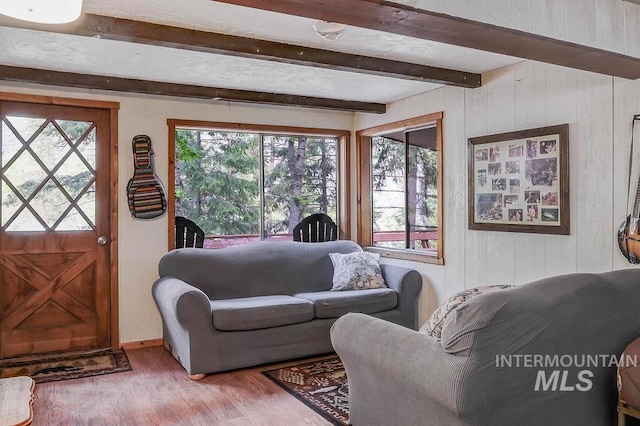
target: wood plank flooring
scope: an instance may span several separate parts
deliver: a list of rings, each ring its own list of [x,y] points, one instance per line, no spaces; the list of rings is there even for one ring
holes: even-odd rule
[[[33,425],[233,425],[243,426],[262,425],[298,425],[325,426],[330,424],[319,415],[265,377],[259,372],[276,366],[261,367],[211,375],[198,382],[189,380],[186,372],[162,346],[126,350],[134,371],[111,374],[89,378],[37,384],[35,388],[35,395]]]

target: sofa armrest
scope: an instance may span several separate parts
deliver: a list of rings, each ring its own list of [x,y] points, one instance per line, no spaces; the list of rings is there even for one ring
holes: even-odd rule
[[[398,293],[398,310],[411,312],[410,316],[412,319],[413,324],[407,324],[407,326],[415,330],[418,328],[418,307],[419,297],[422,287],[422,276],[415,270],[394,265],[382,264],[381,267],[387,285]]]
[[[331,339],[335,350],[345,365],[349,384],[350,421],[354,426],[375,425],[460,424],[457,416],[456,397],[460,380],[459,375],[466,362],[466,358],[445,353],[437,340],[396,324],[363,314],[350,313],[339,318],[331,328]]]
[[[152,293],[155,301],[162,315],[166,315],[172,317],[184,327],[188,329],[194,326],[201,327],[203,319],[211,324],[211,310],[210,301],[207,295],[199,289],[179,279],[171,277],[165,277],[156,281],[152,288]]]
[[[164,277],[159,279],[153,284],[152,291],[153,297],[159,310],[163,324],[163,339],[171,345],[172,352],[190,374],[200,373],[200,371],[192,371],[192,354],[197,351],[197,347],[214,332],[213,327],[210,301],[207,295],[199,289],[179,279],[172,277]]]

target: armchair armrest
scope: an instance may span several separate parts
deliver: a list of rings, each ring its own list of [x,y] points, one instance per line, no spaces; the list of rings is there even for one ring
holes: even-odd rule
[[[460,424],[456,407],[456,398],[462,369],[467,358],[445,353],[437,340],[396,324],[363,314],[349,313],[338,319],[331,329],[331,338],[334,348],[344,363],[349,382],[350,421],[354,425],[398,425],[439,424],[455,425]]]

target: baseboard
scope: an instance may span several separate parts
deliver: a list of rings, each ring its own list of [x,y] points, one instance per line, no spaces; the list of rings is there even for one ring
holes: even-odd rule
[[[163,346],[163,338],[154,339],[139,341],[126,342],[121,344],[121,347],[126,350],[146,347]]]

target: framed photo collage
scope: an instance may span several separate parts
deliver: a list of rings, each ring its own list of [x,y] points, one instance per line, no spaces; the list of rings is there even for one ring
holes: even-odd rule
[[[480,137],[469,139],[469,154],[470,158],[469,173],[469,229],[560,234],[569,234],[568,131],[568,125],[561,125]]]

